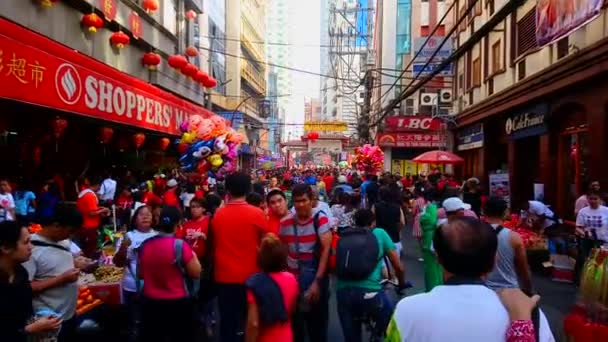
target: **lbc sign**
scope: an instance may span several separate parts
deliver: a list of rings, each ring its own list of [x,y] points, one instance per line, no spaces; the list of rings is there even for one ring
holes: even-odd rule
[[[386,127],[387,131],[435,131],[440,130],[445,128],[445,126],[441,120],[428,116],[396,116],[386,118]]]

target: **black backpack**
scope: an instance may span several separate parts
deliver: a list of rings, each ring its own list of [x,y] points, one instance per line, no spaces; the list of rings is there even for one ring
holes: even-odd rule
[[[344,280],[362,280],[367,278],[374,270],[380,261],[379,254],[379,248],[377,240],[371,229],[356,227],[345,229],[341,234],[337,244],[336,255],[336,273],[339,279]]]

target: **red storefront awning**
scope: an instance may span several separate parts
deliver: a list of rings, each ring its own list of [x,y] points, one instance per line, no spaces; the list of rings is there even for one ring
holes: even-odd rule
[[[189,115],[198,114],[204,117],[211,117],[213,113],[199,106],[179,98],[144,81],[124,73],[88,56],[82,54],[59,43],[0,17],[0,97],[57,109],[77,114],[175,135],[180,134],[179,127],[182,121],[187,119]]]

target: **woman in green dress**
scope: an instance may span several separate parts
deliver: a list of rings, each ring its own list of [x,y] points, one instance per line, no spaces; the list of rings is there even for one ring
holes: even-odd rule
[[[430,190],[426,195],[427,200],[427,204],[420,215],[420,225],[422,233],[422,238],[421,242],[422,246],[422,254],[424,263],[425,287],[427,292],[431,291],[434,287],[443,283],[443,278],[442,269],[436,258],[436,256],[432,248],[433,237],[437,228],[437,223],[438,219],[437,212],[437,203],[431,194],[434,190]]]

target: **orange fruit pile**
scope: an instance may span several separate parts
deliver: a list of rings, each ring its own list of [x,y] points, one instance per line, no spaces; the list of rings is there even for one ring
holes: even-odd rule
[[[77,315],[81,315],[104,303],[99,299],[95,298],[92,294],[89,288],[85,286],[79,287],[79,294],[77,302]]]

